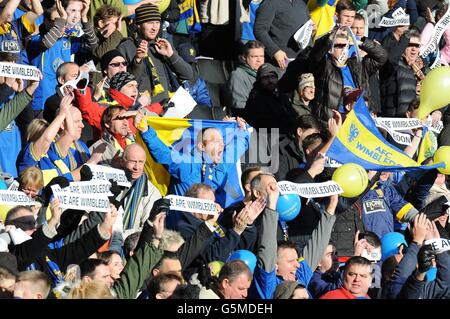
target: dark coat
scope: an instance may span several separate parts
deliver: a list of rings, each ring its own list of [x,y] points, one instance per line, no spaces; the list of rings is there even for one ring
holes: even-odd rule
[[[389,54],[388,62],[384,65],[380,72],[380,91],[382,99],[382,115],[389,117],[404,117],[407,110],[412,101],[416,100],[416,90],[417,80],[411,67],[404,62],[402,56],[409,43],[409,38],[405,33],[398,42],[391,33],[384,39],[383,44]],[[425,73],[425,69],[421,70]]]
[[[41,226],[33,235],[31,240],[25,242],[19,245],[10,247],[10,252],[16,256],[19,270],[25,270],[30,264],[34,263],[37,270],[43,271],[50,278],[52,278],[46,261],[46,257],[58,265],[60,270],[64,273],[67,267],[71,264],[78,264],[87,259],[103,245],[107,241],[101,237],[97,227],[93,228],[79,239],[69,244],[65,245],[60,248],[50,249],[48,245],[52,240],[45,235]]]
[[[254,87],[250,93],[249,99],[247,101],[243,117],[250,125],[256,129],[265,128],[278,128],[281,134],[289,134],[293,132],[295,128],[296,111],[292,107],[288,94],[281,94],[276,92],[270,93],[259,87],[258,82],[256,82]]]
[[[280,138],[278,151],[279,153],[279,158],[278,160],[279,164],[278,171],[275,175],[278,181],[284,180],[286,177],[289,171],[299,167],[299,165],[306,162],[305,154],[302,148],[299,144],[299,140],[292,135],[288,135]]]

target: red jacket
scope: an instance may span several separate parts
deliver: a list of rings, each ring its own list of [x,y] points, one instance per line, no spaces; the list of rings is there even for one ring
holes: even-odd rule
[[[346,288],[343,287],[338,289],[330,291],[319,298],[320,299],[360,299],[351,294]],[[370,297],[366,295],[364,299],[370,299]]]
[[[85,94],[82,94],[80,90],[75,90],[75,96],[78,103],[78,106],[82,114],[82,117],[92,126],[98,129],[101,135],[102,130],[101,123],[101,118],[104,111],[108,106],[107,104],[101,104],[92,100],[91,88],[87,87]],[[108,93],[119,105],[123,106],[127,110],[134,105],[134,100],[127,96],[114,89],[109,89]],[[161,104],[157,103],[153,103],[144,107],[148,109],[148,110],[157,114],[160,115],[163,111]],[[133,134],[136,132],[136,128],[134,126],[132,117],[129,120],[129,126]]]

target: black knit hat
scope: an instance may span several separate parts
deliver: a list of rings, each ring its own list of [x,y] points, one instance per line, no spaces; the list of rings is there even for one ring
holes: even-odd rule
[[[119,72],[112,77],[109,84],[111,89],[119,90],[128,83],[132,81],[136,81],[136,77],[134,75],[127,72]]]
[[[120,51],[119,51],[115,49],[105,53],[102,57],[100,62],[101,66],[101,70],[102,72],[106,70],[110,62],[115,58],[119,56],[124,58],[126,60],[125,58]]]
[[[276,67],[269,63],[266,63],[262,65],[258,69],[256,77],[257,80],[261,79],[261,78],[269,75],[270,74],[275,74],[277,77],[278,79],[279,75],[278,71]]]
[[[139,25],[145,22],[152,21],[161,21],[161,15],[160,15],[158,7],[154,5],[150,4],[144,4],[140,6],[135,10],[135,19],[134,21],[136,25]]]

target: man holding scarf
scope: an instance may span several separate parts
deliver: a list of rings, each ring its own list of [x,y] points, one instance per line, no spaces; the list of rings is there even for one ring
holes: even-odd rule
[[[156,5],[149,4],[144,4],[136,9],[135,18],[135,23],[138,27],[138,34],[134,39],[129,38],[119,45],[118,50],[123,54],[130,65],[140,69],[140,77],[138,77],[139,91],[151,94],[153,102],[160,102],[170,97],[177,89],[179,85],[177,77],[181,80],[191,80],[193,76],[193,72],[191,66],[181,58],[168,41],[158,37],[161,25],[161,16]]]

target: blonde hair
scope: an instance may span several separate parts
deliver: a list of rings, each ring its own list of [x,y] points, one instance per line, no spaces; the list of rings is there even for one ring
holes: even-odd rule
[[[28,185],[30,185],[37,186],[40,190],[44,185],[43,173],[42,172],[39,168],[35,167],[31,166],[33,167],[28,167],[20,173],[19,178],[19,183],[21,187]]]
[[[161,243],[160,241],[159,248],[162,250],[168,250],[172,245],[176,245],[180,246],[184,244],[184,240],[180,233],[175,231],[169,230],[164,230],[162,234]]]
[[[83,281],[77,286],[72,288],[67,297],[69,299],[113,299],[113,295],[112,295],[110,290],[104,282],[97,280],[93,280],[88,282]]]
[[[29,125],[27,129],[27,142],[36,142],[40,136],[44,133],[45,129],[49,126],[49,124],[46,120],[42,119],[33,119],[31,123]]]
[[[49,279],[46,274],[40,271],[34,270],[30,271],[26,271],[20,272],[17,278],[16,283],[19,282],[24,281],[32,283],[32,285],[31,289],[33,293],[38,293],[38,292],[42,293],[44,300],[49,295],[51,286],[51,283]]]

